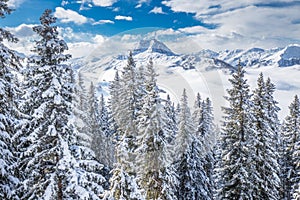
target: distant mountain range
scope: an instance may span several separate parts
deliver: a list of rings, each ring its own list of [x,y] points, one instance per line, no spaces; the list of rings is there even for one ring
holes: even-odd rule
[[[290,45],[286,47],[269,49],[253,48],[246,50],[228,50],[217,52],[210,50],[202,50],[193,54],[176,54],[162,42],[154,39],[150,40],[141,40],[132,51],[134,59],[138,67],[147,63],[152,58],[156,70],[160,75],[158,79],[161,87],[167,92],[172,94],[175,101],[179,99],[183,88],[188,88],[192,97],[196,92],[200,92],[204,96],[210,96],[215,104],[215,110],[217,110],[217,115],[222,115],[219,107],[225,104],[223,97],[226,93],[226,90],[230,85],[227,80],[235,69],[238,63],[247,68],[247,76],[250,85],[254,88],[256,83],[257,75],[261,72],[270,77],[277,86],[277,91],[275,94],[283,110],[282,115],[286,115],[287,106],[290,102],[294,94],[300,94],[300,45],[296,44]],[[87,81],[91,81],[99,83],[100,92],[108,94],[108,82],[113,79],[115,71],[120,70],[126,65],[128,55],[108,56],[96,55],[98,56],[92,56],[76,62],[76,66],[81,70]],[[193,96],[190,101],[192,105]]]

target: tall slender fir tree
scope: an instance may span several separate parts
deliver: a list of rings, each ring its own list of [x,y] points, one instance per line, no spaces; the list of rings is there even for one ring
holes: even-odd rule
[[[179,177],[179,185],[177,193],[179,200],[189,199],[193,200],[200,199],[211,199],[209,192],[209,181],[208,179],[202,163],[201,154],[202,151],[201,142],[197,136],[196,138],[196,132],[188,104],[186,90],[184,90],[180,105],[180,109],[178,131],[176,139],[176,151],[179,155],[176,163],[177,167],[177,173]]]
[[[5,40],[9,42],[15,43],[19,40],[10,33],[10,32],[0,28],[0,153],[0,172],[0,199],[6,199],[15,198],[15,188],[19,181],[18,180],[19,175],[16,170],[17,155],[18,156],[16,147],[17,145],[13,139],[17,133],[17,129],[15,128],[19,126],[19,115],[17,107],[19,91],[17,81],[12,71],[16,72],[20,66],[20,59],[16,52],[10,49],[3,44]],[[0,17],[4,18],[6,14],[10,14],[13,10],[8,7],[8,0],[0,0]]]
[[[284,150],[285,161],[284,166],[284,177],[283,181],[285,186],[285,199],[292,199],[294,194],[296,195],[297,191],[299,191],[300,173],[300,102],[298,96],[296,95],[293,101],[289,107],[289,115],[285,119],[283,126],[283,133],[284,145],[285,149]]]
[[[140,184],[144,191],[146,200],[166,199],[175,200],[176,198],[176,191],[177,178],[175,174],[175,168],[171,165],[172,161],[171,157],[172,153],[172,147],[169,142],[172,140],[173,134],[172,130],[167,125],[168,119],[163,106],[162,101],[159,95],[159,90],[156,81],[157,74],[155,72],[151,59],[145,70],[145,74],[147,78],[144,84],[146,93],[143,100],[143,106],[138,117],[139,120],[138,125],[139,135],[137,139],[137,143],[138,147],[136,151],[137,155],[137,163],[138,167],[137,174]]]
[[[254,91],[253,100],[253,105],[252,110],[254,118],[253,122],[255,127],[255,134],[253,138],[252,144],[252,148],[254,148],[253,161],[256,165],[255,168],[257,172],[254,177],[252,177],[255,181],[254,192],[256,198],[263,199],[279,199],[279,193],[280,181],[279,172],[278,153],[276,147],[276,132],[274,132],[274,127],[276,127],[276,118],[276,111],[271,112],[269,105],[274,103],[268,101],[272,100],[270,91],[268,92],[263,78],[263,74],[261,73],[257,81],[257,87]]]
[[[72,109],[73,105],[74,85],[73,72],[71,67],[62,63],[70,58],[70,55],[64,55],[63,52],[68,49],[66,43],[58,37],[57,27],[52,25],[57,20],[52,15],[50,10],[46,10],[40,18],[41,24],[32,29],[39,35],[41,39],[37,41],[33,50],[36,54],[29,59],[28,70],[24,73],[26,81],[24,87],[26,92],[22,106],[23,110],[30,118],[26,131],[27,139],[31,143],[22,156],[27,159],[24,165],[24,172],[23,190],[20,194],[20,199],[74,199],[78,198],[87,199],[98,199],[98,192],[104,191],[99,183],[93,185],[93,181],[98,181],[104,177],[99,175],[95,180],[91,180],[96,176],[94,172],[89,174],[81,164],[81,159],[75,153],[78,149],[75,132],[75,128],[72,122],[73,113]],[[89,175],[94,175],[94,177],[90,179]]]
[[[244,77],[245,73],[244,69],[239,65],[237,70],[229,80],[233,88],[227,90],[229,96],[225,97],[229,104],[229,106],[224,109],[225,115],[223,129],[221,133],[221,165],[218,170],[218,181],[219,185],[217,199],[253,199],[253,184],[249,177],[255,174],[251,161],[250,139],[254,132],[252,124],[253,118],[250,111],[252,104],[250,100],[251,96],[247,82]]]

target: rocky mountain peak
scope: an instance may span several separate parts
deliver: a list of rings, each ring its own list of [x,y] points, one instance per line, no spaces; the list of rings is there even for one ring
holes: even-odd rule
[[[169,55],[175,55],[165,44],[155,39],[150,39],[152,40],[141,40],[135,49],[134,48],[133,54],[138,54],[144,52],[153,53],[157,53]]]

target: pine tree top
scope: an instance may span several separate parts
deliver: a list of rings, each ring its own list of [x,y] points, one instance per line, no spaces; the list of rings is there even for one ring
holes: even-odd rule
[[[67,54],[63,54],[64,51],[68,50],[68,47],[64,40],[60,39],[58,35],[57,26],[51,25],[56,22],[56,18],[52,15],[52,11],[48,9],[46,9],[40,18],[41,25],[40,25],[33,27],[33,31],[37,33],[41,38],[40,40],[36,41],[36,45],[32,51],[36,53],[40,57],[34,57],[30,62],[35,63],[42,66],[49,65],[56,65],[61,63],[62,62],[66,61],[71,58],[71,55]]]
[[[10,13],[14,10],[10,8],[9,8],[7,4],[7,2],[10,0],[1,0],[0,3],[0,16],[1,18],[5,18],[6,13],[7,14],[12,14]]]

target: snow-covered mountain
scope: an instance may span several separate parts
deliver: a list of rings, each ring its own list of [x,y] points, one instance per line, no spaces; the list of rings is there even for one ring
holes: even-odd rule
[[[176,55],[165,45],[165,44],[155,39],[151,40],[141,40],[138,44],[136,48],[134,49],[133,54],[138,54],[143,52],[152,53],[157,53],[164,54],[170,56]]]
[[[240,61],[243,66],[255,67],[268,66],[288,67],[300,64],[300,45],[294,44],[295,45],[290,45],[284,48],[277,48],[265,50],[260,48],[253,48],[246,50],[238,50],[218,52],[212,56],[215,57],[233,65],[236,65]]]
[[[230,87],[228,80],[239,62],[247,68],[247,77],[253,89],[255,86],[257,77],[260,72],[264,73],[265,77],[270,77],[277,86],[277,90],[275,94],[283,110],[281,116],[285,115],[289,104],[294,94],[300,94],[300,81],[298,77],[300,77],[300,45],[290,45],[284,48],[264,49],[258,48],[254,48],[246,50],[237,50],[216,52],[209,50],[202,50],[196,53],[185,55],[175,53],[162,42],[154,40],[141,40],[132,51],[134,59],[138,67],[146,64],[151,58],[158,73],[159,73],[158,82],[161,88],[170,94],[174,101],[179,101],[183,88],[186,88],[190,98],[190,104],[192,105],[195,93],[200,92],[203,97],[209,96],[213,101],[217,121],[221,119],[221,111],[220,107],[225,105],[225,101],[223,97],[226,93],[226,89]],[[100,92],[108,93],[108,82],[114,79],[115,70],[121,70],[126,64],[128,55],[124,54],[116,56],[99,56],[87,58],[76,65],[81,65],[81,71],[88,81],[92,81],[98,83],[102,89]]]

